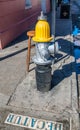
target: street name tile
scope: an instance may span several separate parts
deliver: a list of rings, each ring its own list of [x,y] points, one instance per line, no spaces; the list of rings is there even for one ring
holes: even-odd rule
[[[5,121],[6,124],[10,124],[11,125],[23,127],[35,130],[63,130],[63,123],[51,121],[40,119],[39,119],[32,117],[20,115],[12,113],[9,113]]]

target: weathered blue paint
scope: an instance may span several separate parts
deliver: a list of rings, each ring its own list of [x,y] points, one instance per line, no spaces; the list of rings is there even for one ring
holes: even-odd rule
[[[21,116],[19,116],[19,118],[17,122],[17,124],[20,124],[21,118]]]
[[[53,123],[51,122],[47,122],[48,126],[47,128],[49,128],[47,130],[49,129],[50,130],[54,129],[53,128]]]
[[[57,130],[57,125],[56,123],[54,130]]]
[[[80,34],[80,31],[78,27],[76,26],[74,26],[74,31],[73,29],[72,35],[74,36],[78,35],[79,32]]]
[[[32,117],[31,127],[34,127],[36,122],[37,122],[37,120],[33,118]]]
[[[10,114],[7,120],[7,122],[12,122],[12,121],[14,117],[14,115]]]
[[[61,124],[59,124],[59,130],[61,130]]]
[[[23,125],[26,126],[28,120],[28,116],[25,120]]]

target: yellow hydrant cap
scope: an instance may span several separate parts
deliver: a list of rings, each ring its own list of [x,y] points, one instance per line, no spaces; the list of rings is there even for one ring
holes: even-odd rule
[[[41,15],[38,20],[39,20],[36,25],[35,28],[35,35],[32,39],[34,40],[32,41],[39,42],[48,42],[52,40],[53,38],[54,37],[50,37],[50,28],[49,24],[46,20],[46,18],[41,11]]]

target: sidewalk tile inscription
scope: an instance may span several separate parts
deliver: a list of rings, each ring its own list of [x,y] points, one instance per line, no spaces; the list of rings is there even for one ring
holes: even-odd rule
[[[6,125],[7,124],[23,127],[28,128],[35,130],[33,129],[38,130],[63,130],[63,123],[51,121],[40,119],[39,119],[32,117],[20,115],[11,113],[9,113],[5,121]]]

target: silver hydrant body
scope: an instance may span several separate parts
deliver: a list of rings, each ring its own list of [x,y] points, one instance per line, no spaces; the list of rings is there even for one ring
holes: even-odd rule
[[[44,17],[43,12],[41,12],[41,16],[38,19],[38,21],[35,28],[35,36],[33,37],[33,41],[35,41],[35,46],[36,48],[35,53],[36,53],[34,57],[33,58],[34,63],[36,64],[36,68],[35,70],[36,74],[36,78],[37,88],[39,91],[46,92],[50,90],[51,86],[51,79],[52,81],[51,70],[52,70],[51,67],[52,62],[54,62],[54,57],[53,59],[51,55],[53,55],[58,52],[59,46],[58,48],[58,44],[57,42],[55,43],[51,40],[53,40],[53,37],[50,37],[50,28],[45,16]]]

